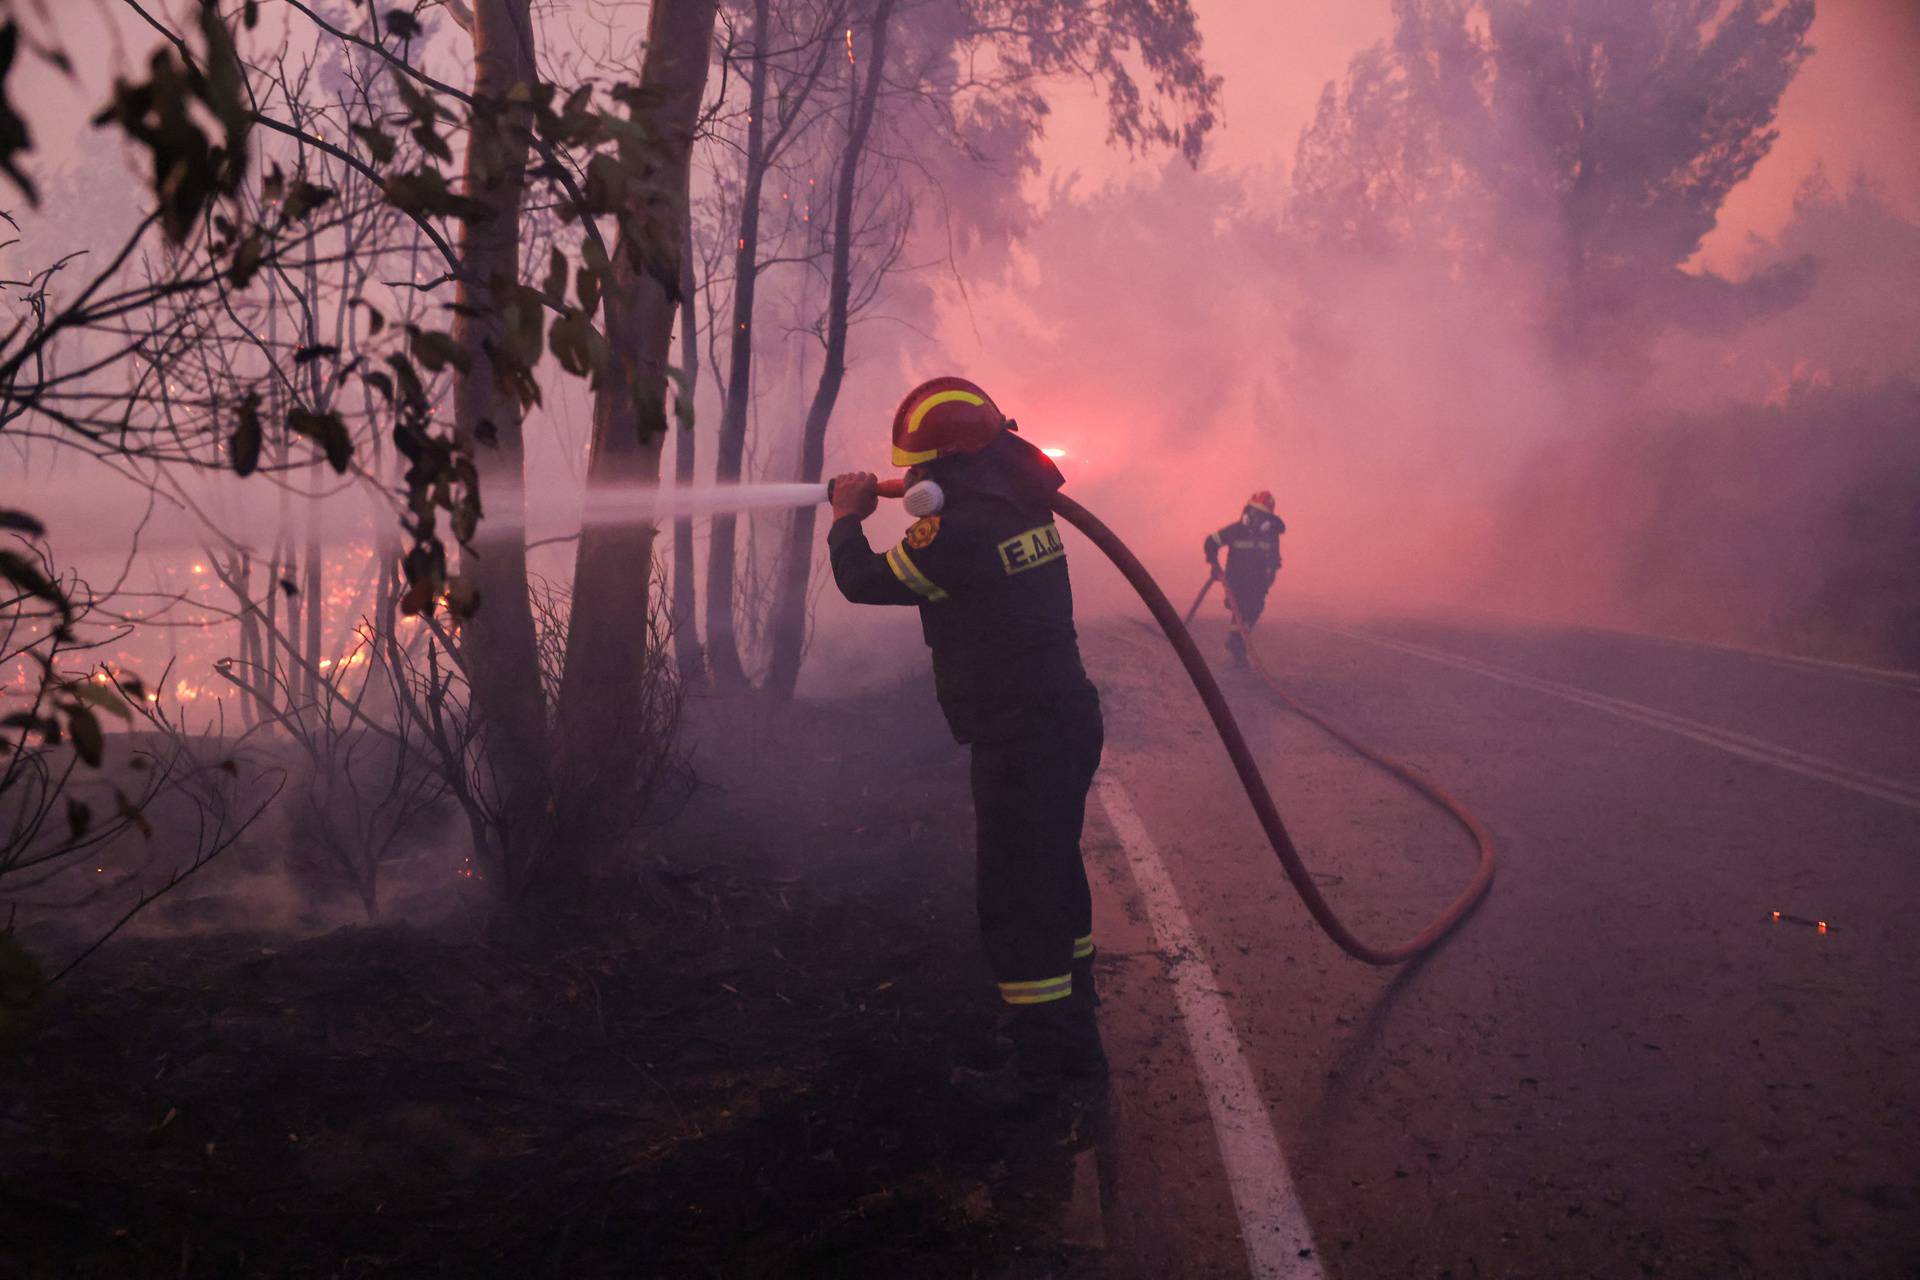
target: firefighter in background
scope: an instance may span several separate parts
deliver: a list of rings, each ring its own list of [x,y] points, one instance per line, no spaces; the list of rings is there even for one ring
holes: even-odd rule
[[[1250,632],[1263,612],[1266,598],[1281,564],[1280,537],[1285,531],[1285,524],[1276,514],[1272,492],[1263,490],[1252,494],[1239,520],[1208,536],[1203,547],[1214,576],[1223,578],[1230,597],[1230,608],[1238,608],[1245,629]],[[1246,667],[1249,662],[1239,628],[1229,633],[1227,645],[1236,667]],[[1224,574],[1218,556],[1223,546],[1228,551]]]
[[[1011,1059],[993,1071],[958,1071],[956,1080],[992,1106],[1014,1112],[1051,1100],[1069,1081],[1103,1079],[1107,1066],[1094,1015],[1091,897],[1080,846],[1087,796],[1102,752],[1103,727],[1098,694],[1085,674],[1077,644],[1066,554],[1048,499],[1065,481],[1050,459],[1022,438],[979,386],[946,376],[921,384],[902,401],[893,423],[893,463],[908,468],[908,509],[924,517],[883,554],[870,547],[861,522],[876,509],[875,478],[870,472],[841,475],[832,484],[833,523],[827,537],[835,583],[853,604],[917,606],[931,656],[938,700],[956,740],[971,747],[971,786],[977,826],[976,886],[980,930],[1004,1006]]]

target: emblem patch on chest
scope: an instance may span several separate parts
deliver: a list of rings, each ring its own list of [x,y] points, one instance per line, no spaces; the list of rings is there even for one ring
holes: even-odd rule
[[[941,518],[936,515],[926,517],[918,521],[910,528],[905,536],[905,542],[911,548],[917,550],[925,547],[935,540],[941,526]]]
[[[1005,574],[1010,575],[1025,571],[1064,557],[1064,547],[1057,525],[1050,523],[1027,531],[1000,543],[998,549]]]

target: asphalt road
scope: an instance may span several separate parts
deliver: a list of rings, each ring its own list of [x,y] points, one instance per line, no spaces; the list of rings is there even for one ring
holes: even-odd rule
[[[1315,929],[1267,850],[1217,742],[1163,642],[1142,627],[1092,626],[1085,647],[1109,714],[1108,766],[1177,891],[1284,1161],[1282,1191],[1260,1183],[1274,1213],[1301,1212],[1312,1241],[1277,1263],[1246,1246],[1208,1093],[1219,1081],[1197,1057],[1176,988],[1180,963],[1154,935],[1114,819],[1096,809],[1088,840],[1099,883],[1107,1035],[1118,1066],[1103,1191],[1107,1251],[1113,1274],[1417,1276],[1920,1276],[1920,685],[1918,681],[1635,636],[1509,625],[1287,617],[1281,609],[1257,635],[1267,667],[1302,702],[1444,785],[1492,829],[1502,861],[1490,899],[1435,955],[1401,972],[1352,962]],[[1367,938],[1399,940],[1445,904],[1472,870],[1472,845],[1420,797],[1275,704],[1250,674],[1222,674],[1293,833],[1336,906]],[[1202,647],[1220,654],[1225,629],[1207,621]]]

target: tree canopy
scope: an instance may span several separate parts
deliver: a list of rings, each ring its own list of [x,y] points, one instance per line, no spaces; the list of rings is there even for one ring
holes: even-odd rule
[[[1394,37],[1354,58],[1343,86],[1328,85],[1298,148],[1290,219],[1295,229],[1316,243],[1367,253],[1408,249],[1441,257],[1482,277],[1533,281],[1554,328],[1576,345],[1606,321],[1656,308],[1685,320],[1675,278],[1713,228],[1722,202],[1773,146],[1779,98],[1808,54],[1810,0],[1462,0],[1396,0]]]

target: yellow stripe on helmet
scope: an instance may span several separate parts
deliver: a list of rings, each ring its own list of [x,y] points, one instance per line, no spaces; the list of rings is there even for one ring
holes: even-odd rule
[[[903,436],[909,438],[920,430],[928,413],[939,405],[947,403],[963,403],[974,406],[982,406],[987,402],[979,395],[967,391],[950,389],[927,396],[918,403],[909,416]],[[911,450],[896,441],[893,446],[893,464],[898,467],[911,467],[936,460],[939,454],[937,449],[923,450]]]
[[[980,407],[986,403],[981,396],[963,390],[946,390],[928,396],[917,405],[909,418],[905,434],[910,437],[919,430],[927,414],[942,403],[960,402]]]
[[[933,461],[939,456],[937,450],[915,451],[907,451],[895,444],[892,456],[893,464],[897,467],[910,467]]]

